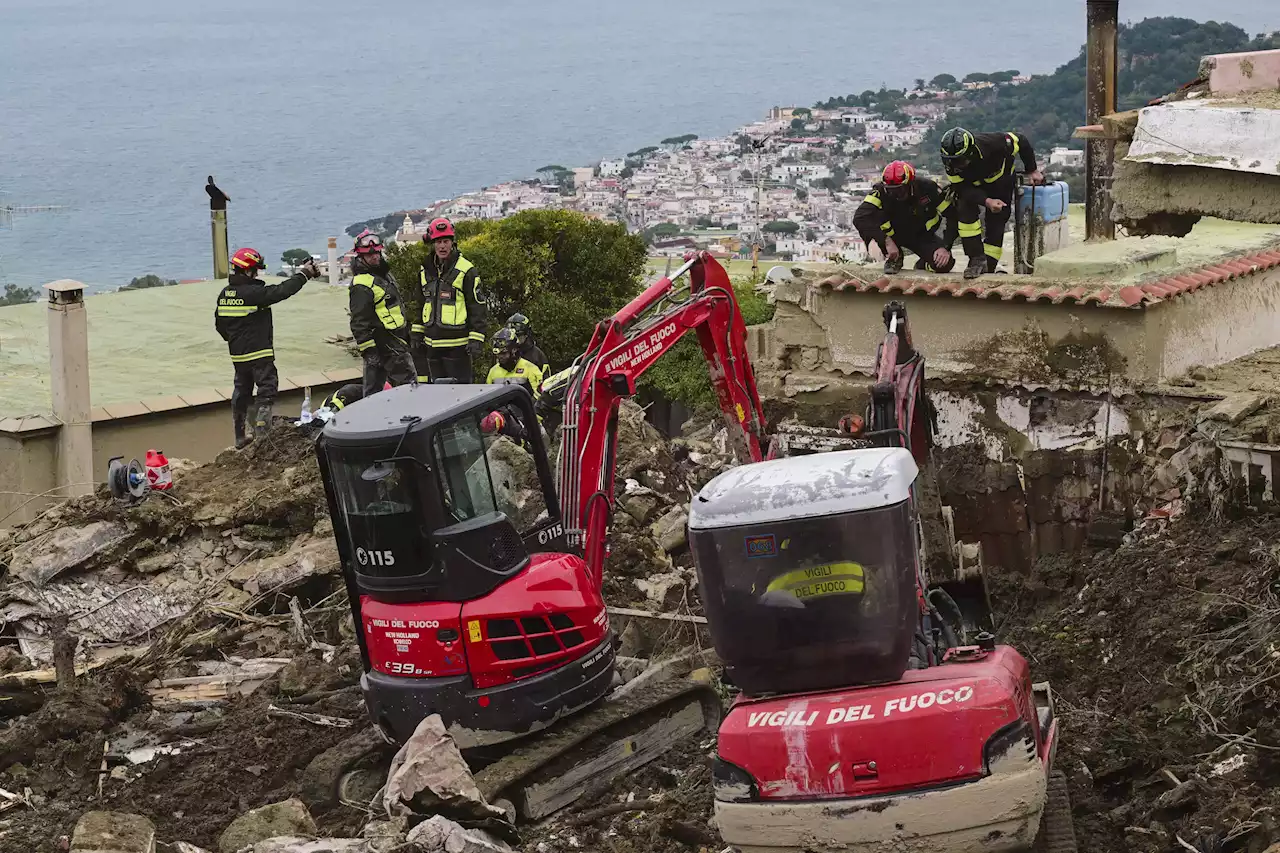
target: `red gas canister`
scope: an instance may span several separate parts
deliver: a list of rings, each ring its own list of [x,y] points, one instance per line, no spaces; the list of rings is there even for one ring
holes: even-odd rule
[[[169,490],[172,486],[172,476],[169,461],[162,451],[152,449],[147,452],[145,462],[146,475],[150,488],[160,490]]]

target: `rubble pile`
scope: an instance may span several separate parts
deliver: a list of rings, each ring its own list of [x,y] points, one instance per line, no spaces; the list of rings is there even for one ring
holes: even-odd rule
[[[179,851],[183,853],[403,853],[569,849],[568,835],[595,838],[597,826],[612,837],[598,849],[688,850],[680,840],[710,837],[708,740],[683,746],[614,791],[597,792],[540,827],[513,834],[500,808],[459,808],[472,800],[463,774],[441,790],[437,776],[399,755],[389,775],[383,762],[356,783],[334,783],[343,756],[381,747],[368,722],[358,687],[360,664],[331,526],[309,433],[280,427],[242,451],[227,451],[206,466],[175,463],[175,487],[128,505],[100,492],[52,507],[28,524],[0,533],[0,617],[7,642],[0,644],[0,744],[0,850]],[[682,677],[710,661],[685,646],[699,642],[694,576],[683,533],[690,492],[732,457],[711,426],[672,443],[645,421],[643,409],[627,403],[620,414],[616,520],[606,597],[613,606],[672,614],[674,629],[655,631],[623,619],[625,680]],[[529,456],[504,439],[489,454],[496,476],[531,522],[542,509]],[[427,737],[433,755],[453,748],[451,739]],[[620,797],[640,802],[632,809],[607,808]],[[607,815],[581,823],[582,815],[604,808]]]

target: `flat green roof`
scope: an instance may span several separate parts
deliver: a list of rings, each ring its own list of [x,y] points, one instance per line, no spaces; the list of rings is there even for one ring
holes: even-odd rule
[[[213,309],[224,280],[178,284],[174,286],[88,296],[85,301],[88,314],[91,397],[94,407],[231,385],[233,373],[226,346],[213,327]],[[282,377],[358,366],[359,361],[325,339],[349,333],[346,288],[314,280],[293,297],[273,308],[277,365]],[[49,370],[47,302],[0,307],[0,417],[51,412]],[[278,277],[264,277],[266,281],[280,281]]]

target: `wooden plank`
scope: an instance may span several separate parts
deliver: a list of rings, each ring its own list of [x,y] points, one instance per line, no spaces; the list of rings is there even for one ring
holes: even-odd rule
[[[611,744],[598,755],[573,767],[553,780],[527,785],[519,793],[517,806],[523,816],[532,820],[539,820],[570,804],[583,794],[587,788],[605,784],[650,762],[673,747],[677,742],[704,729],[704,720],[700,703],[696,700],[644,730]]]
[[[665,613],[628,608],[608,607],[607,611],[609,615],[627,618],[639,618],[664,622],[706,625],[708,620],[704,617],[684,614],[670,613]]]
[[[1138,124],[1140,110],[1135,109],[1126,111],[1109,114],[1102,117],[1102,125],[1110,138],[1125,139],[1132,139]]]
[[[1077,127],[1073,134],[1073,138],[1080,139],[1108,139],[1104,125],[1098,124]]]

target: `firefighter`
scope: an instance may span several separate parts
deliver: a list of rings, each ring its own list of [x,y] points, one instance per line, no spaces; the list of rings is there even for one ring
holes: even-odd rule
[[[316,412],[316,420],[324,424],[340,411],[363,398],[363,384],[350,383],[342,386],[325,398]]]
[[[473,264],[459,254],[453,225],[447,218],[435,218],[429,225],[423,240],[430,244],[432,251],[420,271],[421,315],[410,331],[419,378],[429,374],[431,379],[451,378],[460,383],[472,383],[474,378],[472,360],[482,352],[487,311],[478,274]]]
[[[952,128],[942,136],[941,155],[953,192],[958,233],[969,261],[963,275],[968,280],[995,271],[1003,253],[1004,230],[1012,213],[1016,188],[1015,165],[1018,158],[1022,160],[1028,182],[1033,185],[1042,184],[1045,178],[1038,167],[1032,145],[1025,135],[1012,132],[974,134],[963,128]],[[985,229],[979,218],[985,211]]]
[[[536,344],[529,319],[521,313],[517,313],[508,318],[506,325],[516,332],[521,357],[539,368],[543,376],[549,375],[550,371],[549,362],[543,352]]]
[[[356,257],[352,264],[353,277],[349,290],[350,327],[363,361],[363,397],[369,397],[381,390],[387,381],[393,386],[417,383],[416,373],[406,337],[408,326],[399,292],[385,259],[381,238],[366,229],[355,240]]]
[[[536,404],[542,382],[542,371],[537,365],[521,357],[516,330],[508,326],[501,329],[493,336],[492,349],[496,362],[487,375],[486,383],[492,384],[511,379],[525,380]],[[521,411],[513,404],[491,413],[482,424],[482,430],[506,435],[529,450],[528,432],[524,424]]]
[[[253,248],[241,248],[234,253],[227,285],[220,291],[215,310],[215,328],[227,344],[234,370],[234,379],[232,399],[235,446],[241,449],[253,439],[247,430],[248,414],[256,396],[258,404],[252,426],[256,435],[269,428],[273,406],[278,390],[278,375],[274,359],[272,311],[270,306],[289,298],[299,292],[307,281],[321,275],[314,262],[309,259],[294,276],[272,286],[258,279],[258,272],[267,268],[262,255]]]
[[[955,260],[937,229],[945,216],[949,221],[951,201],[932,180],[917,180],[915,169],[904,161],[894,161],[884,169],[881,182],[875,186],[855,212],[854,225],[865,242],[877,244],[886,257],[884,268],[885,275],[892,275],[902,271],[904,251],[911,250],[921,259],[916,268],[945,273],[954,269]]]

